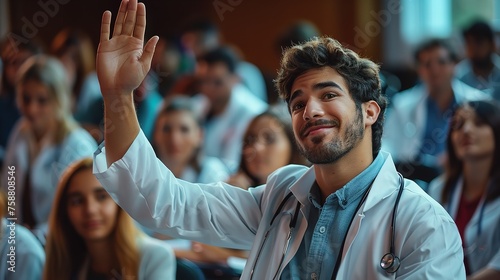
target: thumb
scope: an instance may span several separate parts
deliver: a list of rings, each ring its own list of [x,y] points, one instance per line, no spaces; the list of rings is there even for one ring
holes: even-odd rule
[[[145,62],[148,66],[148,68],[150,67],[153,55],[158,41],[159,41],[159,37],[157,36],[152,36],[154,37],[150,38],[144,47],[144,50],[142,55],[139,61],[144,64]]]

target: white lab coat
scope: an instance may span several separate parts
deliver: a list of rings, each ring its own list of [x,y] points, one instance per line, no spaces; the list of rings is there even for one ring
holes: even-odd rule
[[[25,181],[28,172],[30,172],[32,210],[37,226],[43,227],[48,220],[57,185],[62,172],[74,161],[86,157],[90,157],[97,146],[97,144],[87,131],[79,127],[68,134],[60,144],[51,144],[45,145],[35,159],[29,160],[28,138],[21,132],[23,124],[26,120],[21,119],[14,128],[11,134],[4,163],[4,172],[1,174],[7,174],[7,170],[8,166],[15,166],[16,208],[17,223],[22,223],[23,208],[22,199],[24,193]],[[2,176],[1,180],[3,189],[7,189],[7,176]]]
[[[115,201],[135,219],[144,225],[171,236],[188,238],[218,246],[251,250],[246,266],[241,279],[250,279],[250,272],[255,264],[253,279],[272,279],[279,269],[278,276],[297,251],[306,230],[309,206],[307,195],[315,179],[314,168],[292,165],[279,169],[268,177],[267,185],[245,190],[222,183],[208,184],[193,184],[177,179],[158,159],[141,131],[122,159],[107,167],[104,148],[102,144],[95,155],[94,173]],[[466,279],[460,237],[453,221],[443,208],[426,194],[414,182],[406,181],[397,214],[395,245],[395,252],[401,259],[402,264],[396,274],[389,274],[381,270],[379,263],[383,255],[389,251],[391,214],[399,186],[399,178],[389,154],[382,152],[385,162],[365,202],[360,208],[353,221],[347,235],[338,279],[404,279],[412,277],[419,279]],[[302,204],[296,227],[293,231],[288,251],[281,266],[282,253],[297,200]],[[270,221],[282,200],[290,191],[295,195],[287,203],[271,226]],[[270,228],[266,241],[264,236]]]
[[[497,198],[484,205],[484,210],[481,222],[481,235],[478,235],[478,227],[480,215],[480,210],[485,200],[481,200],[465,229],[465,250],[464,255],[468,262],[469,266],[469,273],[474,273],[486,267],[498,270],[500,271],[500,198]],[[452,217],[456,217],[463,187],[463,180],[460,178],[451,195],[451,201],[442,204]],[[442,192],[444,186],[445,176],[440,176],[430,183],[428,192],[437,202],[443,203]]]
[[[414,160],[420,151],[426,127],[427,115],[427,101],[429,97],[425,85],[420,84],[395,95],[392,100],[392,105],[387,113],[387,118],[385,122],[382,144],[382,149],[390,153],[395,162],[405,162]],[[455,98],[458,104],[468,100],[486,99],[490,98],[487,94],[475,89],[456,79],[452,80],[452,86]],[[446,140],[446,131],[434,133],[438,135],[442,134],[440,138]],[[444,113],[451,116],[452,111]]]

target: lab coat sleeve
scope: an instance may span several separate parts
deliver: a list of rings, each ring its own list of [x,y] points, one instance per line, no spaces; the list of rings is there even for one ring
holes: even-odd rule
[[[463,253],[461,240],[455,224],[451,218],[441,206],[433,200],[427,197],[420,200],[416,199],[410,203],[425,205],[425,207],[411,207],[414,205],[407,205],[406,211],[417,211],[413,215],[409,215],[413,221],[406,221],[409,226],[403,240],[396,241],[396,243],[403,242],[401,256],[402,257],[400,270],[397,275],[397,279],[465,279],[465,270],[463,262]]]
[[[94,156],[94,173],[105,189],[110,193],[111,197],[137,221],[146,227],[156,231],[173,237],[197,240],[211,245],[248,250],[251,246],[261,218],[261,198],[264,191],[264,187],[255,188],[248,191],[223,183],[203,184],[195,184],[177,179],[156,156],[144,133],[140,132],[124,156],[107,168],[105,149],[101,144]]]

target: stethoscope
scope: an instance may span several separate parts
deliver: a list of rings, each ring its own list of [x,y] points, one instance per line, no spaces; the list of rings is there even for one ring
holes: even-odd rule
[[[389,253],[387,253],[380,259],[380,267],[385,271],[389,273],[394,273],[400,268],[400,259],[395,253],[395,238],[396,220],[397,210],[404,188],[404,180],[402,175],[398,173],[400,183],[397,197],[392,211],[391,228],[391,239]],[[278,269],[272,279],[276,279],[280,270],[289,247],[290,239],[291,241],[292,232],[296,225],[300,208],[300,203],[298,200],[295,211],[289,224],[289,230],[285,244],[282,251],[282,254]],[[269,225],[271,227],[275,219],[278,217],[286,203],[293,195],[290,191],[281,202],[274,213]],[[250,272],[250,279],[252,279],[253,274],[261,253],[263,247],[271,230],[269,227],[260,246],[252,268]],[[360,207],[366,199],[371,188],[370,186],[366,191],[355,212],[357,213]],[[335,269],[334,275],[336,271],[340,262],[340,256]],[[345,244],[345,237],[343,242]]]

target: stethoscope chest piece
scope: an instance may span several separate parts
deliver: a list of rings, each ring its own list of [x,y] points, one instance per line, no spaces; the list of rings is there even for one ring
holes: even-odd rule
[[[399,258],[392,253],[388,253],[384,255],[381,260],[380,263],[381,268],[389,273],[393,273],[397,271],[398,270],[400,266],[400,262]]]

